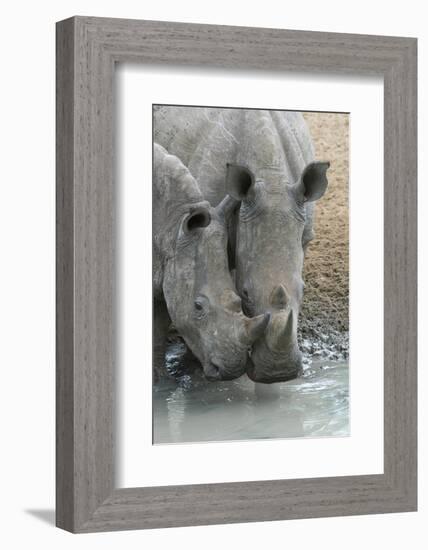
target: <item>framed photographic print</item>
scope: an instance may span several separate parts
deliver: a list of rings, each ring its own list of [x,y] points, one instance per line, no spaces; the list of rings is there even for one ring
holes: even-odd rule
[[[57,526],[73,532],[84,532],[408,511],[416,510],[416,39],[404,38],[79,17],[57,23]]]

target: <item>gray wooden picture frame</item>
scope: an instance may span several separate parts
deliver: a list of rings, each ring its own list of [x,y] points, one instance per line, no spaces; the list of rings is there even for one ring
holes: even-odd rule
[[[417,65],[417,40],[412,38],[360,35],[82,17],[74,17],[57,23],[57,368],[56,525],[71,532],[84,532],[275,520],[361,514],[414,511],[417,507],[417,372],[416,257]],[[384,474],[341,477],[118,489],[114,484],[115,452],[115,328],[114,324],[115,266],[114,97],[114,71],[116,62],[154,63],[252,70],[330,72],[342,74],[381,75],[384,80],[384,464]]]

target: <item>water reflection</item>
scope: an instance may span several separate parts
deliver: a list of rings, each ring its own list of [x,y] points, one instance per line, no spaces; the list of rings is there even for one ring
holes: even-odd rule
[[[196,371],[191,375],[182,375],[177,380],[162,381],[153,391],[154,444],[254,439],[335,436],[349,436],[349,411],[348,366],[346,362],[319,361],[310,365],[302,378],[293,381],[268,385],[254,383],[244,375],[238,380],[209,383]]]

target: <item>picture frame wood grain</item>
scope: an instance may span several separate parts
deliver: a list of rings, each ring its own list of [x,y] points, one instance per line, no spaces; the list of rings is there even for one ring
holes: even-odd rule
[[[298,518],[413,511],[417,510],[417,295],[416,278],[417,256],[416,180],[417,146],[417,40],[409,38],[84,17],[74,17],[57,23],[57,153],[57,210],[56,471],[56,526],[78,533],[99,531],[278,520]],[[340,477],[117,489],[114,485],[115,453],[115,193],[114,170],[114,69],[117,62],[128,62],[261,70],[373,75],[381,75],[384,80],[384,474]]]

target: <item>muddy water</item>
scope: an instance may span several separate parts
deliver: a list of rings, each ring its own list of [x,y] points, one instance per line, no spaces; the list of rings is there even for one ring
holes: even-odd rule
[[[330,436],[341,437],[349,435],[349,411],[348,366],[347,362],[319,360],[307,363],[303,376],[299,379],[283,383],[267,385],[253,383],[246,375],[237,380],[213,383],[205,381],[197,370],[191,375],[182,375],[173,380],[164,381],[155,387],[153,393],[153,412],[154,424],[153,439],[155,444],[277,438],[317,437]]]

